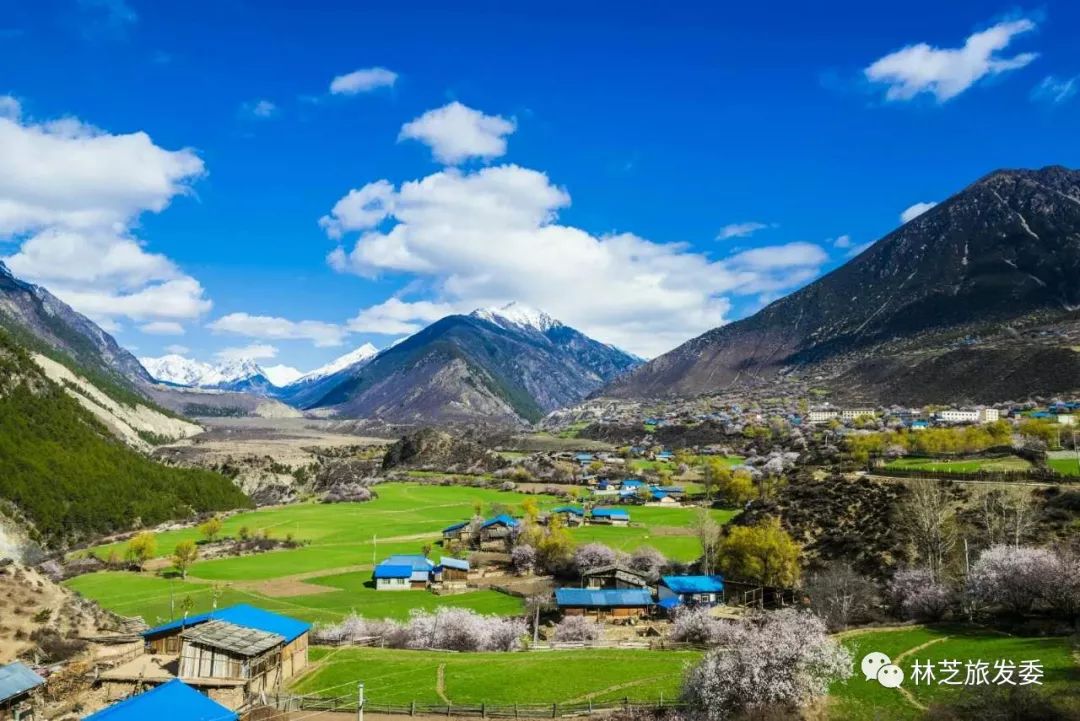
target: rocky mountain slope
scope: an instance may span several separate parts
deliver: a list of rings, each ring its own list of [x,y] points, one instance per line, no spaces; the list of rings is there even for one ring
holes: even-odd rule
[[[625,398],[685,396],[788,382],[829,389],[835,398],[919,404],[933,402],[979,402],[1080,391],[1080,172],[1056,166],[1037,170],[997,170],[875,243],[871,248],[817,281],[750,316],[700,336],[611,383],[601,394]]]
[[[335,387],[347,380],[361,367],[377,355],[378,350],[368,342],[361,346],[321,367],[307,373],[278,391],[276,397],[285,402],[297,407],[306,407],[317,402]]]
[[[592,391],[641,362],[632,355],[600,343],[538,311],[514,303],[502,308],[480,310],[468,315],[454,315],[442,319],[353,369],[342,382],[308,407],[322,409],[342,417],[375,418],[395,423],[473,422],[516,425],[537,420],[551,410],[580,400]]]

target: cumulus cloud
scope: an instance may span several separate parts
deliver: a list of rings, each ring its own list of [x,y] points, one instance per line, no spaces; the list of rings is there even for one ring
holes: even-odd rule
[[[251,315],[247,313],[239,312],[226,315],[208,324],[208,328],[216,332],[227,333],[260,339],[283,340],[309,340],[319,347],[340,346],[343,342],[346,330],[337,324],[310,320],[294,321],[279,317]]]
[[[930,93],[940,102],[944,102],[962,93],[981,79],[1024,67],[1037,58],[1038,53],[1028,52],[1005,57],[1000,54],[1016,36],[1036,29],[1036,22],[1023,18],[996,24],[987,29],[970,35],[961,48],[935,48],[926,43],[911,45],[878,59],[864,70],[867,80],[887,86],[886,95],[887,100],[910,100],[922,93]]]
[[[24,120],[17,102],[10,99],[0,104],[5,109],[0,115],[0,237],[21,242],[16,252],[4,259],[14,273],[45,286],[75,308],[109,327],[116,328],[115,318],[125,317],[138,321],[193,318],[210,308],[201,285],[162,254],[149,252],[131,230],[142,213],[163,211],[174,197],[188,193],[193,182],[204,174],[203,161],[189,149],[170,151],[155,145],[146,133],[110,134],[72,118],[40,123]]]
[[[485,114],[455,101],[443,107],[429,111],[404,125],[399,133],[399,140],[414,139],[429,145],[436,160],[449,165],[455,165],[471,158],[491,159],[505,155],[507,147],[506,137],[515,131],[517,125],[513,120]]]
[[[396,187],[386,179],[352,191],[362,198],[379,200],[350,223],[333,210],[324,225],[331,237],[340,237],[347,226],[356,236],[329,254],[328,261],[336,270],[373,278],[385,272],[410,275],[423,282],[427,297],[412,303],[398,297],[363,310],[348,325],[354,331],[408,334],[443,315],[517,300],[545,311],[596,338],[645,356],[662,353],[692,336],[722,324],[730,310],[732,295],[756,295],[793,288],[817,275],[827,256],[820,247],[803,242],[747,251],[718,261],[678,243],[656,243],[629,233],[598,236],[558,222],[558,211],[570,204],[570,195],[540,172],[513,165],[499,165],[466,172],[452,167]]]
[[[1080,76],[1068,78],[1061,78],[1051,75],[1046,77],[1031,90],[1031,100],[1053,104],[1059,104],[1065,102],[1075,96],[1080,87]]]
[[[321,217],[320,224],[332,238],[338,239],[347,231],[363,230],[375,226],[387,217],[391,209],[391,205],[395,196],[395,188],[387,181],[379,181],[351,191],[334,205],[329,215]]]
[[[270,359],[276,357],[278,350],[275,346],[267,344],[250,344],[250,345],[239,347],[227,347],[215,353],[215,356],[222,361],[232,361],[249,359],[254,360]]]
[[[833,247],[840,249],[847,249],[852,247],[852,240],[850,236],[846,234],[839,236],[831,241]]]
[[[153,335],[183,335],[185,331],[183,327],[180,323],[173,321],[154,321],[140,326],[140,330],[145,333]]]
[[[398,298],[391,298],[384,302],[364,309],[348,322],[349,329],[353,331],[389,335],[409,335],[421,330],[424,326],[454,313],[465,312],[470,309],[456,307],[452,304],[427,301],[406,302]]]
[[[723,240],[733,238],[747,237],[760,230],[774,226],[770,224],[752,221],[725,225],[720,231],[716,237],[717,240]]]
[[[391,87],[395,84],[398,77],[397,73],[381,67],[374,67],[363,69],[359,69],[349,73],[337,76],[330,83],[330,93],[337,95],[354,95],[368,92],[385,87]]]
[[[0,118],[4,118],[12,120],[18,120],[21,116],[22,111],[20,101],[16,98],[9,95],[0,96]]]
[[[241,106],[244,114],[257,119],[267,119],[276,116],[280,110],[276,104],[269,100],[263,99],[245,103]]]
[[[918,202],[910,206],[900,213],[901,224],[905,224],[926,212],[938,204],[933,201],[927,202]]]

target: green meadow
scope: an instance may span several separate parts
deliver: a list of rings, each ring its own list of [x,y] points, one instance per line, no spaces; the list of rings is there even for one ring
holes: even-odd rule
[[[504,506],[518,512],[525,498],[535,498],[546,509],[562,503],[553,497],[459,486],[389,483],[378,486],[379,499],[363,504],[299,504],[239,513],[224,520],[223,535],[235,537],[243,526],[254,532],[268,531],[278,539],[290,534],[307,545],[293,549],[195,562],[185,580],[147,573],[103,572],[72,578],[67,585],[111,610],[126,616],[140,616],[152,623],[180,616],[185,602],[197,613],[211,608],[216,594],[219,607],[244,601],[313,621],[333,621],[355,611],[366,616],[404,618],[412,608],[432,608],[438,605],[463,606],[487,613],[510,614],[520,612],[519,600],[490,591],[438,597],[424,591],[393,593],[377,592],[369,585],[373,564],[394,553],[419,553],[425,544],[435,545],[432,555],[437,560],[442,528],[470,517],[477,502],[487,514]],[[675,560],[692,561],[701,551],[692,527],[697,509],[631,506],[631,527],[587,526],[570,530],[578,543],[598,541],[628,552],[649,544]],[[156,533],[158,557],[168,557],[181,539],[202,539],[196,527]],[[90,551],[103,559],[112,551],[123,556],[124,543],[99,546]],[[735,511],[710,510],[719,524],[731,519]]]
[[[975,473],[981,471],[1023,471],[1032,469],[1032,463],[1015,455],[996,458],[977,458],[948,460],[913,457],[898,459],[889,462],[884,466],[888,469],[937,471],[959,473]]]

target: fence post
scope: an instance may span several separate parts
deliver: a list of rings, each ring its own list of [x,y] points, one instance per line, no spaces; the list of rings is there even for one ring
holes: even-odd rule
[[[519,712],[518,705],[515,701],[514,708],[514,715],[515,719],[519,718]]]
[[[482,703],[481,704],[481,718],[485,718],[487,717],[486,712],[486,702]]]
[[[552,706],[552,718],[556,718],[557,716],[557,703],[553,703]]]
[[[625,695],[623,704],[624,708],[624,712],[627,712],[629,708],[629,700],[627,695],[626,697]]]
[[[410,711],[409,715],[411,716],[415,716],[415,710],[416,704],[415,700],[414,700],[410,702]]]
[[[591,697],[588,699],[589,713],[592,714],[593,712],[593,701]]]

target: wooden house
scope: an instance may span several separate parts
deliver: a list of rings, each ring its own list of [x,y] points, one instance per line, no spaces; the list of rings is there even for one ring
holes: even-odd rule
[[[440,558],[439,567],[441,569],[440,580],[440,586],[445,589],[464,589],[467,585],[470,570],[470,564],[468,560],[445,557]]]
[[[565,527],[576,527],[584,524],[585,512],[582,507],[569,505],[565,505],[554,508],[550,513],[551,516],[559,516]]]
[[[28,667],[20,662],[14,662],[0,667],[0,721],[32,721],[44,717],[37,715],[41,710],[44,679]]]
[[[662,608],[670,610],[677,606],[685,606],[692,607],[699,606],[712,607],[723,603],[725,590],[723,578],[718,575],[687,575],[683,576],[663,576],[658,586],[658,592],[659,604]]]
[[[426,589],[433,581],[437,580],[438,571],[434,563],[425,556],[417,554],[397,554],[389,557],[376,566],[373,574],[377,590],[395,590]]]
[[[131,696],[87,717],[84,721],[168,721],[174,719],[183,719],[187,721],[238,721],[238,714],[213,700],[178,679],[173,680]]]
[[[560,611],[565,615],[575,615],[592,617],[597,619],[626,620],[647,616],[654,605],[651,593],[644,589],[608,589],[600,590],[569,588],[556,589],[556,603]]]
[[[628,526],[630,518],[629,514],[625,509],[611,508],[594,508],[590,513],[590,523],[619,526]]]
[[[620,564],[613,564],[605,566],[591,568],[581,572],[583,587],[589,589],[626,589],[645,588],[649,585],[647,579],[636,571]]]
[[[480,548],[490,550],[508,549],[511,543],[513,533],[519,524],[517,520],[506,514],[501,514],[486,520],[480,524],[479,531]]]

